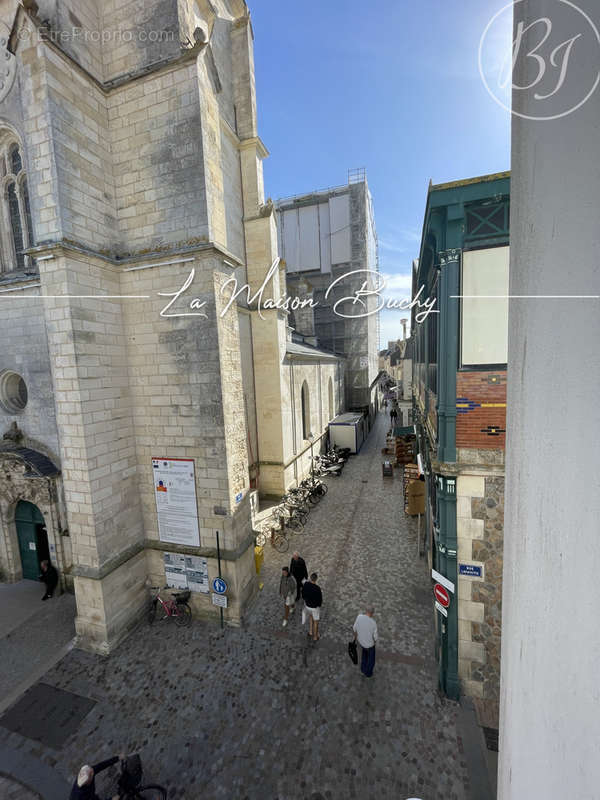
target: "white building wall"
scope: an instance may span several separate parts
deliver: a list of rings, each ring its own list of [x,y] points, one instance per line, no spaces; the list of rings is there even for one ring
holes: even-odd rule
[[[600,432],[600,406],[596,400],[600,386],[600,317],[598,299],[528,300],[511,300],[509,311],[508,405],[499,782],[499,800],[523,800],[529,798],[593,800],[599,796],[600,683],[597,676],[600,659],[597,592],[600,557],[600,486],[597,445]],[[597,90],[585,103],[569,115],[541,122],[513,116],[512,151],[510,293],[514,295],[600,295],[600,241],[598,181],[600,94]],[[581,99],[581,88],[593,82],[598,62],[598,42],[592,34],[575,42],[564,86],[574,104]],[[574,35],[571,5],[530,0],[517,10],[526,25],[551,13],[555,43]],[[535,110],[531,93],[514,91],[513,109],[529,116]],[[566,109],[562,90],[544,102],[544,111],[549,117]],[[597,3],[584,0],[576,5],[597,20]],[[522,67],[531,60],[517,61],[516,83],[527,83]],[[527,36],[522,50],[531,52],[535,42]]]

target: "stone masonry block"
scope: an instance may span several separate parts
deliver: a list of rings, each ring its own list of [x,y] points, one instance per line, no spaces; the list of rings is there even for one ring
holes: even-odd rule
[[[473,476],[459,475],[457,481],[457,497],[465,496],[470,497],[483,497],[485,494],[485,478],[482,476]]]

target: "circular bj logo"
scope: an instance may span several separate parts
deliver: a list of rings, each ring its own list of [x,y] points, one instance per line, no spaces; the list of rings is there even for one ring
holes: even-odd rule
[[[600,81],[600,35],[596,23],[589,14],[570,0],[547,0],[543,4],[528,0],[515,0],[499,10],[488,23],[481,37],[478,56],[480,74],[487,91],[498,104],[517,116],[532,120],[550,120],[566,116],[583,105],[596,90]]]

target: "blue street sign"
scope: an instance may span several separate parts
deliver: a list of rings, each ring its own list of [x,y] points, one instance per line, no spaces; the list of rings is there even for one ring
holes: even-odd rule
[[[482,577],[482,570],[481,566],[476,565],[472,564],[459,564],[459,574],[471,577]]]
[[[227,590],[227,584],[222,578],[218,577],[213,580],[212,584],[213,590],[217,594],[224,594]]]

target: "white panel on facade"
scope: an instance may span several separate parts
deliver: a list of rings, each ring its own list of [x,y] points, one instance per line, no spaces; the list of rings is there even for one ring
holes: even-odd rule
[[[299,236],[298,213],[297,209],[284,210],[281,215],[283,245],[282,256],[286,261],[288,271],[293,272],[299,270]]]
[[[327,203],[322,203],[318,206],[319,212],[320,246],[321,268],[321,272],[326,273],[331,273],[331,253],[330,230],[330,226],[329,207]]]
[[[508,298],[509,246],[463,252],[462,264],[462,364],[466,366],[505,364],[507,360],[508,332]]]
[[[345,195],[331,197],[329,203],[331,238],[331,261],[334,265],[350,261],[351,257],[350,228],[350,198],[348,194]]]
[[[299,208],[299,236],[300,240],[299,259],[299,270],[317,270],[320,268],[319,243],[319,219],[318,206],[314,205]]]

